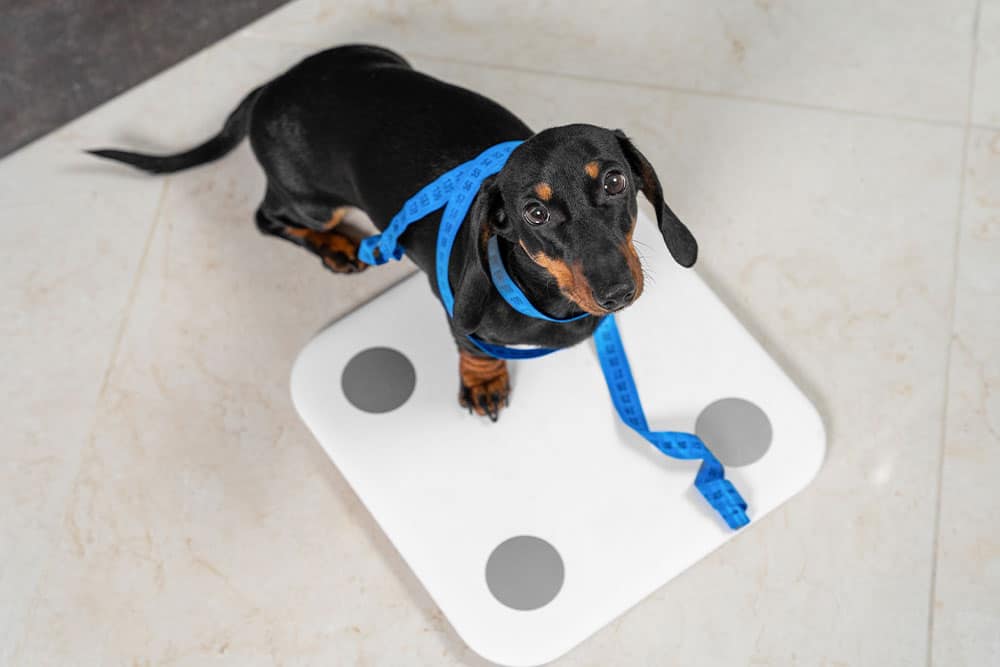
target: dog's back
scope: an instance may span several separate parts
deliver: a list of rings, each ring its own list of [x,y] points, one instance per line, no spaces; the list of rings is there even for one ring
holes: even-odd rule
[[[267,176],[268,190],[257,216],[259,229],[302,245],[301,237],[287,235],[287,228],[326,229],[332,216],[347,207],[362,208],[380,229],[385,227],[407,198],[423,185],[492,144],[529,137],[532,131],[506,108],[481,95],[414,70],[403,57],[385,48],[367,45],[349,45],[329,49],[308,57],[280,76],[251,92],[230,116],[219,134],[193,149],[173,155],[155,156],[110,149],[90,151],[98,156],[121,161],[153,173],[170,173],[222,158],[248,135],[255,154]],[[433,266],[433,239],[437,226],[432,222],[413,230],[410,255],[420,266]],[[363,268],[353,257],[339,266],[348,272]]]
[[[250,125],[250,137],[256,155],[270,177],[295,190],[295,178],[306,177],[312,190],[319,189],[351,199],[353,204],[364,209],[379,226],[384,225],[415,190],[485,148],[502,141],[527,138],[532,133],[526,125],[500,105],[480,95],[413,70],[406,61],[387,50],[374,47],[342,47],[315,54],[266,86],[256,103]]]

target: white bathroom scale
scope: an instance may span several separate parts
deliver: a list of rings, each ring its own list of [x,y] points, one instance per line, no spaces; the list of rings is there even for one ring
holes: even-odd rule
[[[458,355],[442,308],[421,272],[318,334],[297,357],[291,377],[292,398],[301,417],[463,640],[482,657],[505,666],[539,665],[556,659],[735,535],[693,486],[699,462],[667,458],[621,422],[612,404],[592,341],[538,359],[510,362],[513,395],[496,424],[458,407]],[[653,222],[641,215],[635,236],[645,247],[646,288],[639,300],[616,317],[651,429],[696,432],[726,467],[726,474],[748,503],[749,531],[763,516],[802,490],[817,473],[826,451],[823,422],[811,403],[697,275],[673,263]]]

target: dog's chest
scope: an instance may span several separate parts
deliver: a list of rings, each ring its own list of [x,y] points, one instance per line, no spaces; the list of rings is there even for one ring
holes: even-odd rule
[[[562,348],[574,346],[592,337],[599,320],[589,317],[575,322],[553,323],[524,316],[513,310],[497,295],[491,299],[476,335],[487,342],[503,345],[521,345],[556,348]]]

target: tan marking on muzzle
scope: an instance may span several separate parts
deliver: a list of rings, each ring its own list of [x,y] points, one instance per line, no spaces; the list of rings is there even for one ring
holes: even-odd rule
[[[570,265],[559,259],[552,258],[542,252],[532,254],[524,245],[523,240],[520,244],[522,248],[535,263],[554,277],[562,293],[586,312],[597,315],[607,314],[607,310],[598,305],[594,298],[592,289],[583,273],[581,261]]]

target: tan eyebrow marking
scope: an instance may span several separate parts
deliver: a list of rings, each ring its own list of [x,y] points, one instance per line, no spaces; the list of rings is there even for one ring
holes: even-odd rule
[[[592,179],[596,179],[599,173],[599,164],[595,161],[591,161],[586,164],[584,168],[588,176]]]
[[[542,201],[549,201],[552,196],[552,189],[550,185],[545,182],[541,182],[534,187],[534,191]]]

